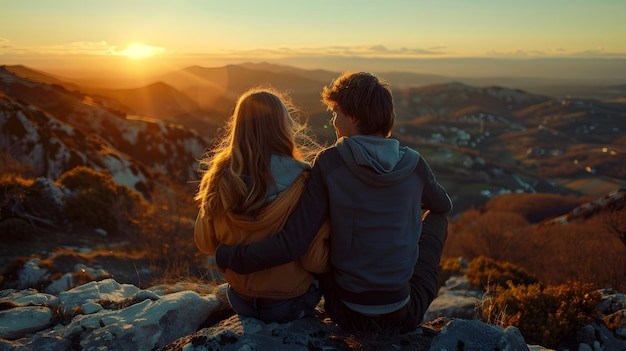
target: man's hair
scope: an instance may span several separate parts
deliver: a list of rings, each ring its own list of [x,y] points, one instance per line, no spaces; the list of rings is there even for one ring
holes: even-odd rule
[[[381,134],[385,136],[389,136],[395,120],[394,104],[390,85],[386,82],[373,74],[365,72],[345,72],[334,80],[330,87],[324,87],[322,93],[322,102],[326,105],[329,110],[339,109],[343,113],[356,119],[359,132],[364,135],[377,134]]]

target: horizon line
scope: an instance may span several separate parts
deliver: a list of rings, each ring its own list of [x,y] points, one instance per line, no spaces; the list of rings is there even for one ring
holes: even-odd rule
[[[405,73],[454,79],[536,79],[560,81],[579,81],[617,84],[626,83],[626,58],[614,57],[575,57],[510,58],[492,57],[428,58],[424,59],[394,58],[377,57],[373,58],[334,56],[273,59],[256,59],[248,57],[228,60],[164,61],[155,56],[138,60],[120,56],[112,57],[91,57],[85,58],[81,56],[78,62],[64,60],[58,61],[49,60],[45,63],[27,60],[8,62],[0,62],[0,66],[23,66],[29,69],[61,78],[78,81],[107,79],[112,80],[126,79],[131,85],[133,81],[147,82],[165,74],[181,71],[192,67],[209,68],[221,68],[233,65],[259,65],[266,64],[306,70],[321,70],[338,73],[349,71],[367,71],[379,74],[388,73]],[[0,59],[4,61],[3,54]]]

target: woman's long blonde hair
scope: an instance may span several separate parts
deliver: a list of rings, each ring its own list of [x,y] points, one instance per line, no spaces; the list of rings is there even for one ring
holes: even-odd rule
[[[292,120],[291,113],[295,111],[288,97],[270,88],[253,88],[242,94],[237,101],[233,114],[227,123],[224,135],[215,148],[209,151],[207,156],[200,160],[200,169],[204,171],[195,200],[199,202],[201,215],[210,216],[218,213],[229,212],[244,215],[255,216],[265,204],[268,191],[271,186],[275,185],[270,165],[272,155],[288,156],[298,160],[305,160],[306,156],[301,149],[310,147],[306,145],[297,146],[296,134],[306,129]],[[306,138],[310,143],[314,143],[311,138]]]

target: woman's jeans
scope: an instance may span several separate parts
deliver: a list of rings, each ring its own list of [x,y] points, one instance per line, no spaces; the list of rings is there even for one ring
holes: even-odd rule
[[[321,297],[321,290],[317,281],[314,281],[308,291],[304,294],[295,298],[283,300],[278,299],[258,298],[243,296],[237,293],[229,286],[227,294],[231,305],[237,314],[244,316],[256,318],[265,322],[273,322],[284,323],[307,316],[313,315],[315,308],[319,302]]]

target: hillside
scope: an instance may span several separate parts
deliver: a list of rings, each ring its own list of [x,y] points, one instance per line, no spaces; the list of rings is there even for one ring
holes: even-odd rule
[[[463,193],[465,198],[473,195],[466,192],[469,187],[481,187],[479,192],[487,194],[522,191],[529,192],[575,193],[597,197],[623,186],[626,175],[623,165],[626,160],[626,146],[623,132],[626,128],[626,105],[592,100],[554,98],[501,87],[472,87],[457,82],[403,90],[395,95],[399,113],[394,135],[429,155],[429,159],[450,166],[436,173],[448,187],[450,172],[462,174],[465,180],[458,179],[463,188],[454,187],[453,194]]]
[[[479,87],[460,82],[443,82],[443,77],[429,77],[389,72],[390,79],[405,82],[394,89],[398,119],[392,134],[427,156],[437,176],[455,198],[455,213],[484,204],[490,196],[501,193],[524,191],[587,195],[597,197],[624,186],[626,143],[623,133],[626,128],[626,104],[608,101],[554,97],[532,93],[519,89],[492,85]],[[299,117],[325,145],[334,142],[334,134],[329,125],[330,115],[318,100],[321,89],[337,74],[322,70],[308,70],[262,63],[249,63],[213,68],[195,66],[160,76],[153,85],[125,90],[111,90],[89,87],[81,88],[22,66],[5,67],[2,90],[7,96],[21,99],[90,134],[94,132],[92,120],[87,123],[80,116],[95,108],[107,113],[115,123],[146,123],[155,119],[202,135],[205,140],[210,139],[232,111],[236,97],[247,88],[260,85],[269,85],[289,93],[301,111]],[[140,160],[141,151],[120,140],[115,140],[111,145]],[[417,82],[436,78],[442,83],[419,86]],[[621,86],[606,87],[618,93],[623,90]]]
[[[104,96],[120,102],[130,108],[127,112],[133,114],[166,120],[174,116],[199,109],[199,105],[184,94],[162,82],[157,82],[147,86],[134,89],[121,89],[115,90],[93,89],[88,92],[95,96]]]
[[[55,180],[63,173],[77,166],[83,165],[98,169],[107,169],[118,182],[142,192],[147,195],[161,176],[181,183],[197,178],[197,160],[210,142],[212,135],[202,136],[196,132],[179,126],[147,118],[137,118],[111,107],[109,103],[77,91],[71,92],[58,85],[49,85],[17,77],[0,67],[0,134],[3,152],[8,153],[16,160],[31,165],[38,175]]]

